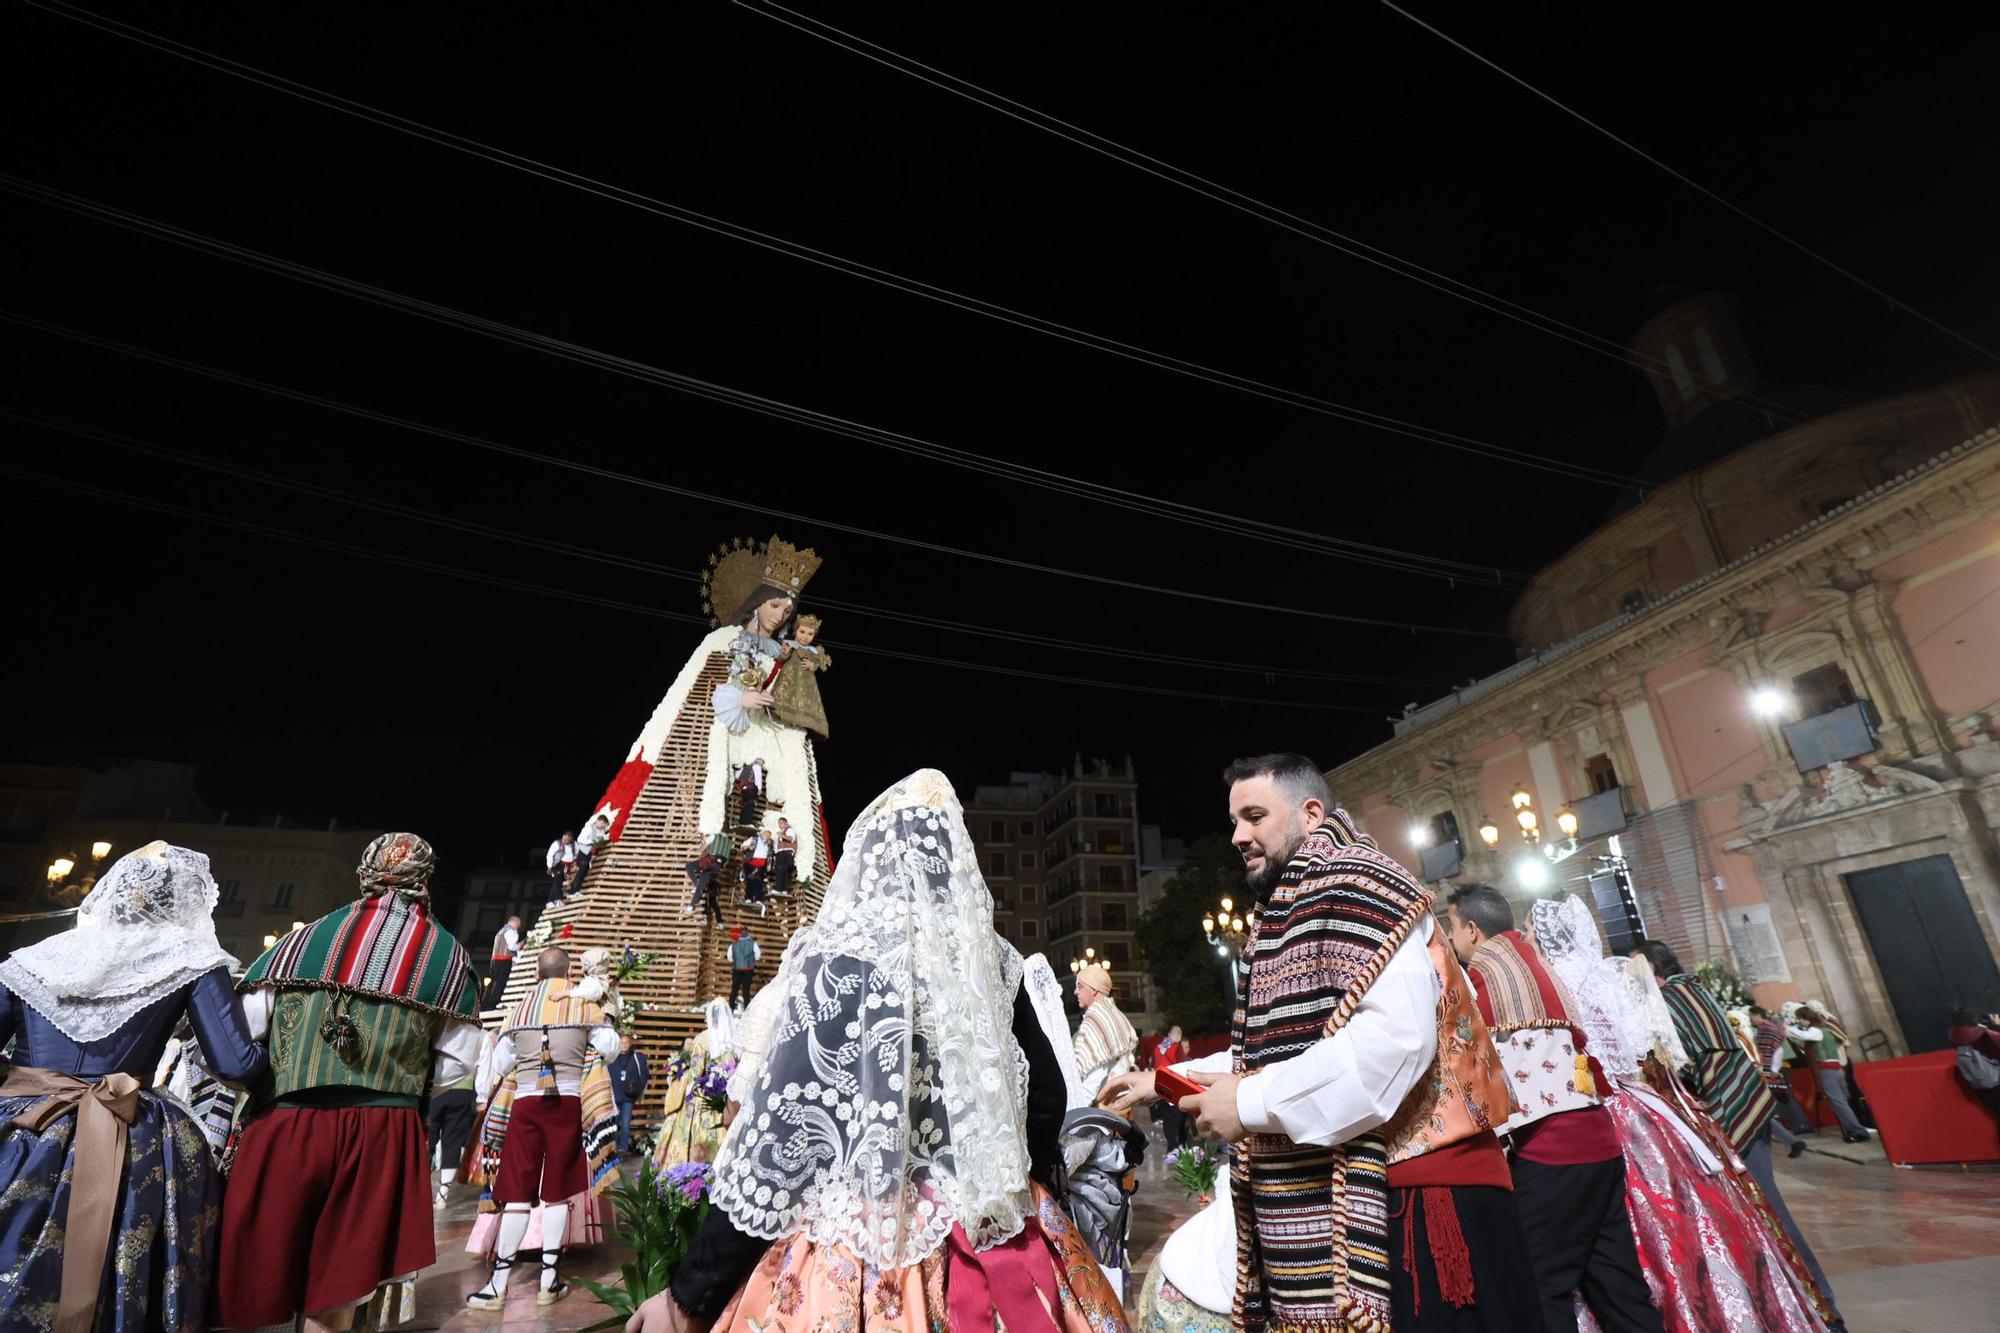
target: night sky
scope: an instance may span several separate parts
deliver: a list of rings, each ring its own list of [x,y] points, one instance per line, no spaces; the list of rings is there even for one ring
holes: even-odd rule
[[[433,323],[1,193],[0,308],[360,407],[753,506],[738,509],[371,422],[0,322],[7,407],[172,450],[154,454],[4,418],[9,463],[68,485],[4,474],[15,640],[9,758],[125,755],[199,762],[214,806],[424,831],[452,871],[525,854],[586,814],[702,627],[211,525],[197,514],[690,618],[701,612],[691,573],[726,539],[781,534],[825,557],[806,598],[834,655],[821,774],[835,829],[901,772],[934,764],[964,787],[1074,755],[1135,758],[1145,819],[1186,835],[1215,827],[1228,758],[1283,747],[1333,762],[1385,739],[1400,707],[1506,664],[1509,589],[1373,567],[1071,496],[789,423]],[[1528,573],[1601,522],[1616,488],[1400,438],[1127,361],[814,267],[350,118],[10,0],[0,19],[0,172],[591,349],[1053,474],[1331,537]],[[106,6],[164,36],[534,158],[925,281],[1240,374],[1563,462],[1639,474],[1664,424],[1636,370],[1366,265],[727,3]],[[1750,346],[1769,379],[1861,398],[1965,375],[1990,363],[1765,235],[1378,6],[804,6],[866,38],[1620,344],[1663,283],[1739,292]],[[1417,13],[1933,317],[1995,345],[2000,141],[1989,99],[1995,32],[1966,7],[1930,24],[1786,7],[1552,5],[1522,12],[1425,5]],[[1228,600],[1207,603],[1040,574],[830,529],[819,520]],[[397,508],[608,554],[611,564],[421,522]],[[1169,692],[1105,688],[870,655],[869,649]],[[1343,623],[1234,601],[1479,632],[1453,634]],[[939,621],[1096,644],[1110,653],[971,635]],[[271,485],[243,468],[359,498],[378,509]]]

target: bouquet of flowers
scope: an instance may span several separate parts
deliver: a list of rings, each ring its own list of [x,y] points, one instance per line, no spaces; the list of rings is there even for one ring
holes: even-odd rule
[[[1724,1008],[1747,1008],[1753,1001],[1752,993],[1735,970],[1725,962],[1719,960],[1702,963],[1694,970],[1698,981]]]
[[[633,1252],[633,1261],[622,1264],[623,1283],[611,1286],[576,1278],[572,1280],[616,1312],[613,1317],[592,1326],[586,1332],[621,1327],[643,1301],[669,1287],[674,1271],[686,1256],[710,1208],[709,1191],[714,1175],[706,1163],[690,1162],[657,1174],[650,1161],[643,1161],[636,1179],[622,1179],[611,1191],[624,1239]]]
[[[725,1110],[728,1102],[728,1083],[738,1064],[736,1057],[730,1057],[712,1064],[697,1081],[696,1090],[711,1110],[719,1112]]]
[[[1189,1147],[1177,1148],[1169,1152],[1165,1160],[1176,1182],[1183,1188],[1185,1195],[1205,1207],[1212,1201],[1218,1172],[1227,1157],[1221,1145],[1198,1143]]]

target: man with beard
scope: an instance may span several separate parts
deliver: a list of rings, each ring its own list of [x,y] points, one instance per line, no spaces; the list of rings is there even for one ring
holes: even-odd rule
[[[1493,1131],[1513,1110],[1505,1076],[1463,973],[1432,919],[1432,895],[1335,807],[1319,767],[1301,755],[1279,754],[1238,761],[1225,771],[1234,836],[1259,913],[1245,956],[1230,1053],[1176,1066],[1206,1088],[1178,1103],[1202,1131],[1239,1144],[1231,1181],[1238,1211],[1237,1326],[1258,1333],[1268,1328],[1393,1326],[1398,1330],[1519,1330],[1541,1323],[1532,1265],[1521,1237],[1507,1162]],[[1103,1100],[1124,1110],[1154,1098],[1154,1074],[1141,1071],[1107,1083]]]

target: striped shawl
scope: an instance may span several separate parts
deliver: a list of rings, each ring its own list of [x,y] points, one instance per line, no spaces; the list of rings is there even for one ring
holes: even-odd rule
[[[280,989],[322,989],[375,998],[444,1016],[478,1021],[471,961],[462,947],[435,923],[427,904],[398,893],[386,893],[358,900],[286,935],[253,963],[238,984],[241,991],[262,985]]]
[[[1739,1154],[1746,1151],[1764,1124],[1775,1114],[1776,1103],[1753,1058],[1745,1048],[1728,1019],[1725,1011],[1693,975],[1683,974],[1668,978],[1659,988],[1675,1023],[1676,1032],[1692,1063],[1697,1093]]]
[[[1382,1134],[1370,1132],[1330,1148],[1296,1144],[1282,1135],[1251,1134],[1240,1147],[1232,1175],[1237,1214],[1238,1272],[1233,1323],[1251,1333],[1323,1330],[1387,1333],[1391,1326],[1387,1220],[1387,1152]],[[1248,951],[1248,969],[1233,1027],[1236,1073],[1248,1074],[1294,1056],[1345,1025],[1388,960],[1430,909],[1433,895],[1357,830],[1346,811],[1336,810],[1299,846],[1257,922]]]
[[[587,1050],[580,1093],[580,1131],[588,1165],[589,1192],[594,1195],[604,1192],[617,1179],[616,1108],[608,1066],[595,1049]],[[607,1023],[601,1005],[575,995],[564,979],[541,979],[509,1016],[500,1037],[508,1041],[510,1032],[522,1028],[597,1028]],[[466,1182],[481,1188],[480,1210],[494,1211],[490,1186],[498,1169],[511,1117],[511,1104],[518,1095],[533,1095],[537,1071],[517,1063],[493,1094],[482,1126],[478,1150]]]

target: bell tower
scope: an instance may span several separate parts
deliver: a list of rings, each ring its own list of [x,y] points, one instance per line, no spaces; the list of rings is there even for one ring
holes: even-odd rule
[[[1713,290],[1691,295],[1665,286],[1654,296],[1649,317],[1630,340],[1635,362],[1650,382],[1671,428],[1689,421],[1715,402],[1732,399],[1752,389],[1758,378],[1737,321],[1738,299],[1731,293]]]

